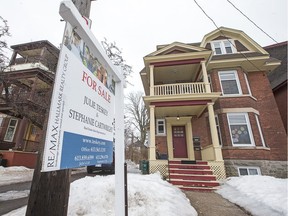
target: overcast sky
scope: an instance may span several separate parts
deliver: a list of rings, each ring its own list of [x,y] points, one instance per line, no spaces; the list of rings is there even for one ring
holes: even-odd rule
[[[193,0],[98,0],[92,2],[90,18],[92,19],[92,31],[98,40],[101,41],[106,37],[110,42],[116,42],[116,44],[122,51],[127,64],[132,65],[134,72],[135,87],[129,87],[130,90],[142,90],[140,80],[139,71],[144,67],[143,57],[151,52],[155,51],[156,45],[171,43],[177,41],[186,43],[197,42],[201,41],[204,35],[216,29],[212,21],[207,18]],[[62,39],[64,28],[64,22],[60,22],[59,7],[61,0],[2,0],[0,11],[0,16],[7,20],[10,27],[11,37],[6,39],[9,46],[17,44],[40,40],[48,40],[58,47]],[[239,9],[274,39],[278,42],[282,42],[287,40],[287,0],[229,0]],[[226,0],[197,0],[198,3],[214,21],[218,27],[222,26],[242,30],[263,47],[276,43],[256,27]]]

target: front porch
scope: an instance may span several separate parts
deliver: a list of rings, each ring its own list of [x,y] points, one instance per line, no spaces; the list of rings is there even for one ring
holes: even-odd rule
[[[164,178],[169,178],[170,173],[169,168],[169,163],[171,162],[191,161],[197,163],[206,162],[210,167],[217,180],[226,178],[224,163],[218,137],[213,106],[214,104],[208,101],[200,100],[196,101],[184,101],[181,106],[182,101],[172,102],[152,102],[150,106],[150,128],[149,151],[149,172],[152,173],[159,171]],[[159,126],[159,121],[162,122]]]
[[[160,172],[161,176],[165,179],[169,178],[169,170],[168,168],[169,160],[149,160],[149,173],[153,173]],[[225,179],[226,177],[225,169],[224,165],[224,161],[207,161],[207,162],[211,169],[213,173],[213,175],[215,175],[217,180]],[[197,164],[197,161],[196,162]]]

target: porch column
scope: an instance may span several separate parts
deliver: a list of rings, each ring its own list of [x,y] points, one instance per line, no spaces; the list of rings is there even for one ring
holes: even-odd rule
[[[154,65],[149,65],[150,73],[150,96],[154,96]]]
[[[201,61],[202,70],[203,76],[203,80],[205,84],[206,92],[207,93],[211,93],[210,82],[209,84],[208,76],[206,68],[206,61]]]
[[[150,111],[150,137],[149,154],[149,160],[156,160],[155,145],[155,107],[154,105],[150,105],[149,107]]]
[[[213,107],[214,103],[208,103],[208,108],[209,120],[211,136],[212,140],[212,144],[214,151],[214,159],[217,161],[223,161],[222,153],[221,148],[219,144],[219,142],[217,130],[216,124],[214,111]]]

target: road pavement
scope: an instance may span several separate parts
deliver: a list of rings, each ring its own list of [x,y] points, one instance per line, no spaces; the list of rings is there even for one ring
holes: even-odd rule
[[[0,201],[0,215],[6,214],[7,213],[11,211],[22,207],[28,204],[28,197],[23,197],[25,198],[14,199],[12,200]],[[30,190],[31,184],[31,182],[21,182],[19,183],[15,183],[8,185],[0,186],[0,193],[5,193],[9,191],[19,191]],[[88,175],[89,176],[93,176],[96,174],[87,174],[86,172],[82,172],[80,173],[72,174],[71,177],[71,182],[84,177]]]

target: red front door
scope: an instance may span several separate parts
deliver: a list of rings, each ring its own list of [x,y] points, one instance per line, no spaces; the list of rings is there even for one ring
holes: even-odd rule
[[[174,158],[187,158],[187,150],[186,139],[185,126],[172,126],[172,132],[173,150]]]

